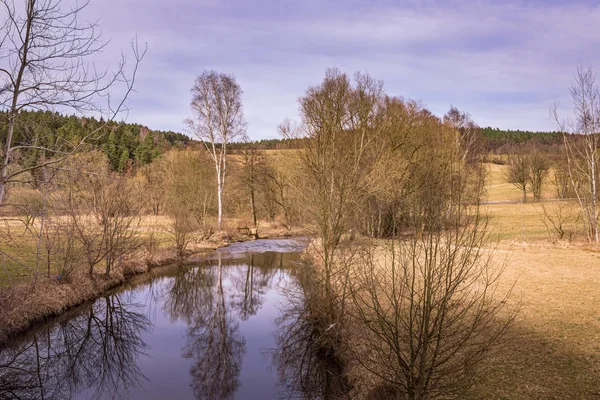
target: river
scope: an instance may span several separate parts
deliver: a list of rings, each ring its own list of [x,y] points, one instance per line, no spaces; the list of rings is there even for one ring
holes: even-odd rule
[[[330,380],[331,374],[322,372],[322,362],[315,361],[310,349],[310,332],[304,332],[302,291],[294,272],[300,264],[300,253],[305,244],[296,240],[260,240],[235,244],[195,259],[185,265],[165,267],[153,279],[123,287],[92,303],[86,304],[33,329],[15,340],[0,352],[0,399],[53,399],[255,399],[324,398],[322,379]]]

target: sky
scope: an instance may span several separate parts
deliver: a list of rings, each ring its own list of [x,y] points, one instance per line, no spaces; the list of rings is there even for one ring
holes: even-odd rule
[[[336,67],[350,75],[359,70],[383,81],[386,94],[420,101],[436,115],[442,116],[451,105],[468,112],[479,125],[506,129],[555,130],[558,126],[549,118],[549,110],[556,101],[563,116],[571,112],[569,89],[578,65],[600,69],[600,1],[501,1],[477,1],[305,0],[252,0],[92,0],[85,11],[86,19],[99,19],[103,37],[111,41],[96,61],[100,64],[117,61],[122,50],[127,55],[131,39],[137,35],[139,43],[147,43],[148,51],[139,68],[135,89],[128,100],[128,122],[136,122],[154,129],[184,131],[184,119],[190,117],[190,89],[196,76],[208,69],[233,74],[243,90],[243,102],[248,135],[253,140],[278,137],[277,127],[284,118],[298,119],[298,99],[308,88],[321,82],[328,67]]]

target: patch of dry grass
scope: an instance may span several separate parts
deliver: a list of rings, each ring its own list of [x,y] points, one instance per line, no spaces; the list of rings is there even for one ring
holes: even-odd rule
[[[551,222],[545,214],[546,214],[557,224],[559,212],[562,213],[563,223],[563,228],[565,232],[564,240],[585,240],[582,222],[580,215],[580,209],[577,201],[563,201],[559,202],[528,203],[502,204],[489,204],[484,206],[484,211],[489,218],[489,225],[491,232],[491,239],[495,241],[556,241],[557,233]]]
[[[506,182],[506,173],[508,169],[508,165],[502,165],[490,163],[483,164],[488,172],[486,184],[486,192],[482,200],[487,202],[500,201],[521,201],[523,196],[521,191],[512,184]],[[553,183],[551,171],[546,180],[542,190],[542,199],[553,199],[557,197],[555,184]],[[527,196],[528,201],[533,201],[533,195],[529,192]]]
[[[600,398],[600,300],[600,252],[581,246],[567,246],[560,248],[550,245],[524,245],[509,251],[497,251],[495,257],[497,263],[507,261],[501,284],[507,287],[516,281],[513,294],[509,301],[513,305],[521,303],[520,311],[510,334],[501,348],[487,363],[487,370],[482,380],[474,389],[469,398],[480,399],[587,399]]]

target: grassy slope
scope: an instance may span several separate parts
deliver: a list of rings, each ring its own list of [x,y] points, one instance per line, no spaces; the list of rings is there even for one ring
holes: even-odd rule
[[[509,166],[489,163],[486,166],[488,173],[487,178],[486,193],[482,201],[522,201],[522,191],[514,186],[515,185],[506,182],[506,173]],[[556,198],[556,192],[555,187],[552,181],[552,171],[551,171],[542,190],[542,199]],[[528,201],[533,201],[533,195],[528,191],[527,196]]]
[[[506,262],[506,268],[502,284],[507,288],[514,283],[514,291],[510,303],[522,305],[511,334],[507,337],[505,346],[488,362],[488,371],[470,397],[476,399],[600,399],[600,288],[600,249],[585,242],[581,230],[575,222],[578,212],[576,202],[544,203],[552,212],[562,205],[570,219],[566,225],[567,231],[575,233],[576,241],[549,242],[552,235],[543,222],[542,205],[538,203],[516,204],[496,204],[486,206],[492,227],[492,240],[497,243],[496,262]],[[491,165],[488,186],[488,201],[520,199],[520,193],[503,182],[502,174],[503,166]],[[544,193],[551,195],[553,188],[549,184]]]

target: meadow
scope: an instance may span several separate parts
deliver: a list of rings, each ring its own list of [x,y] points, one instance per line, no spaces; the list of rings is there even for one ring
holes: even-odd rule
[[[501,284],[505,289],[515,285],[509,301],[512,305],[520,308],[512,329],[498,352],[486,362],[486,370],[470,397],[474,399],[589,399],[600,398],[600,280],[600,248],[587,242],[582,233],[578,219],[578,206],[575,201],[552,202],[500,203],[486,205],[491,229],[490,246],[495,246],[494,261],[506,265]],[[486,201],[495,202],[520,199],[521,192],[503,180],[505,165],[488,164],[489,170]],[[542,206],[554,213],[560,206],[567,217],[566,230],[572,236],[558,241],[552,227],[547,227]],[[543,197],[553,198],[554,188],[549,180]]]

